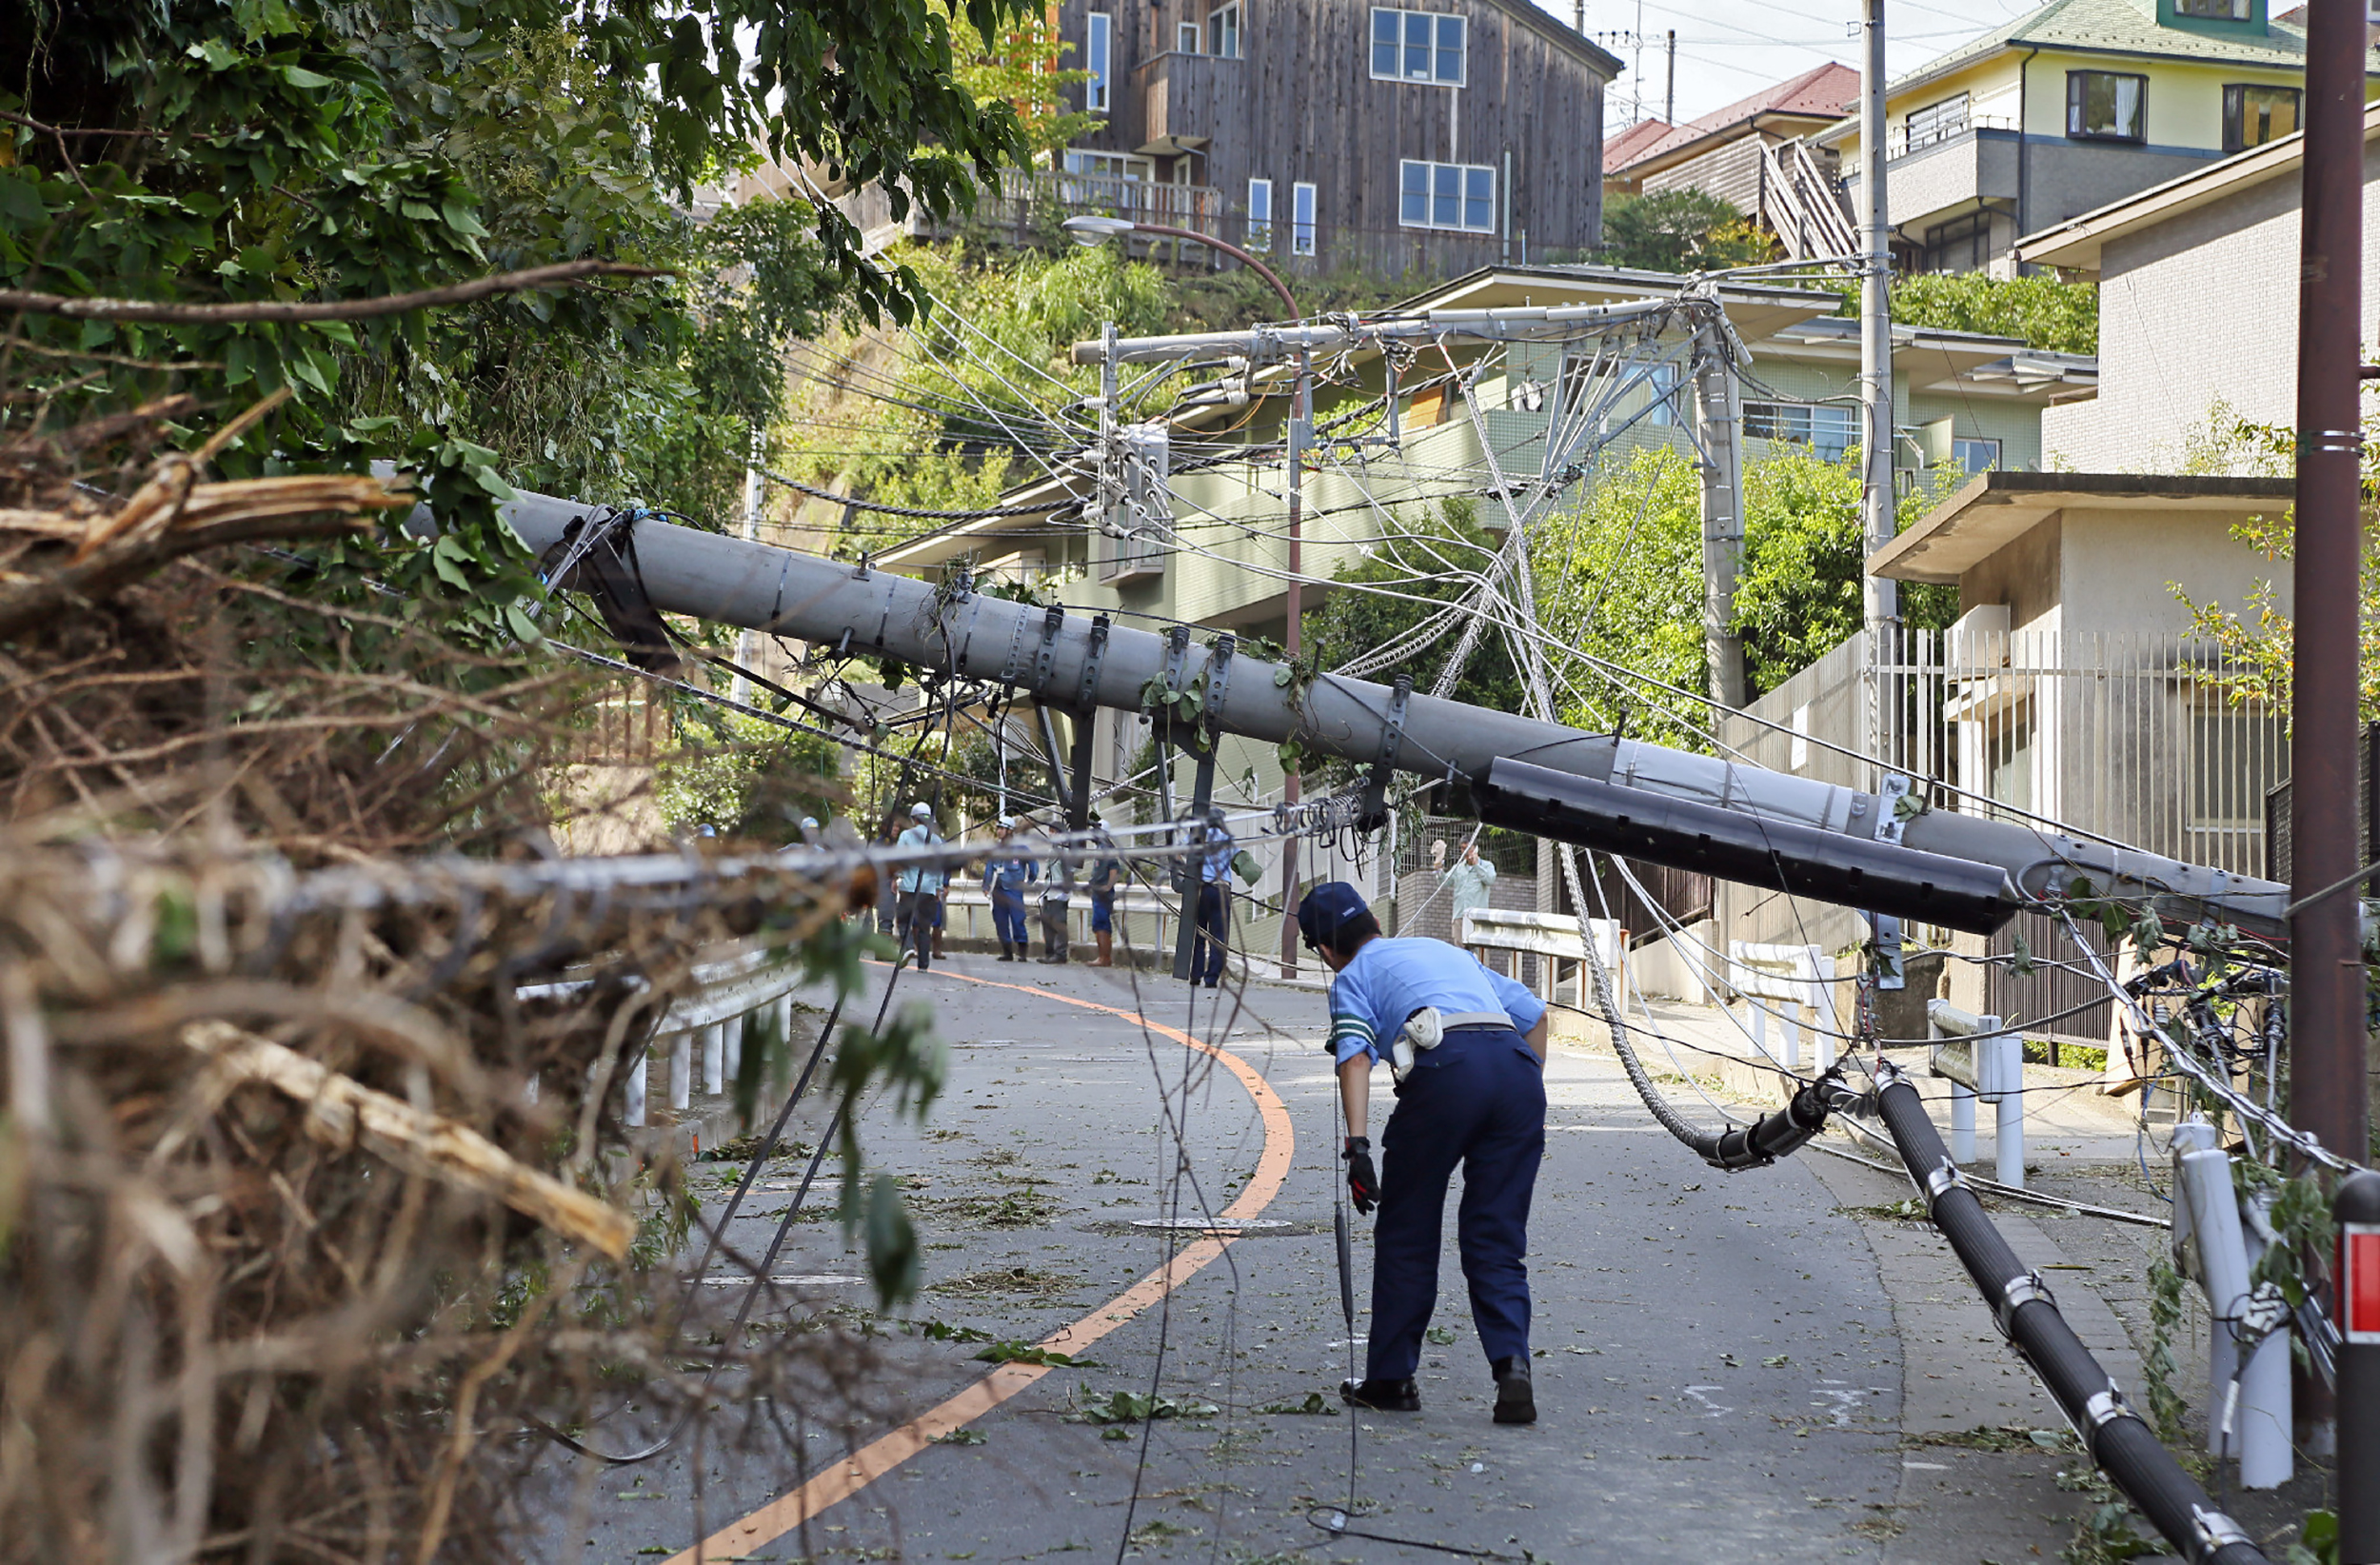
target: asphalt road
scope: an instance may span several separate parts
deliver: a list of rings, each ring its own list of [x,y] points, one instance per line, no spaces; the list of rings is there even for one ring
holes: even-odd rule
[[[802,1221],[773,1275],[807,1279],[764,1302],[757,1318],[782,1328],[816,1317],[860,1337],[788,1330],[786,1352],[816,1357],[815,1396],[647,1464],[609,1470],[555,1458],[553,1558],[621,1562],[676,1555],[706,1537],[705,1558],[1022,1560],[1064,1554],[1235,1560],[1421,1558],[1393,1544],[1325,1534],[1313,1520],[1344,1509],[1350,1529],[1524,1559],[1882,1558],[1902,1468],[1899,1342],[1874,1253],[1836,1196],[1802,1162],[1726,1179],[1703,1167],[1651,1123],[1609,1062],[1558,1052],[1550,1068],[1550,1140],[1532,1225],[1538,1424],[1494,1427],[1487,1367],[1468,1321],[1449,1214],[1438,1315],[1418,1415],[1345,1415],[1334,1390],[1350,1366],[1330,1225],[1338,1168],[1319,994],[1259,985],[1243,1001],[1131,974],[961,959],[901,981],[902,1000],[930,1000],[952,1055],[947,1091],[922,1127],[863,1118],[869,1159],[902,1174],[925,1245],[926,1285],[902,1320],[878,1320],[836,1223]],[[925,1323],[1029,1343],[1081,1321],[1100,1333],[1081,1367],[1001,1375],[1031,1381],[988,1408],[947,1405],[984,1381],[978,1342],[928,1337]],[[731,1236],[748,1255],[764,1244],[800,1164],[779,1162]],[[1131,1019],[1003,985],[1021,984],[1134,1014],[1229,1048],[1262,1086]],[[1226,1246],[1141,1224],[1208,1218],[1236,1200],[1262,1220]],[[1184,1248],[1204,1265],[1138,1310],[1111,1304]],[[1176,1416],[1108,1422],[1120,1396],[1170,1397]],[[696,1165],[711,1201],[723,1200],[735,1165]],[[1358,1218],[1356,1298],[1368,1290],[1368,1233]],[[1269,1130],[1257,1098],[1267,1087],[1286,1112]],[[921,1414],[942,1441],[900,1435]],[[629,1443],[629,1416],[596,1434]]]

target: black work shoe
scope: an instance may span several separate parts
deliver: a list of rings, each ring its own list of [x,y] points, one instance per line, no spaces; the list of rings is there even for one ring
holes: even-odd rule
[[[1361,1382],[1343,1381],[1339,1389],[1342,1400],[1350,1404],[1379,1411],[1417,1412],[1421,1408],[1416,1382],[1413,1378],[1394,1379],[1367,1378]]]
[[[1009,962],[1015,960],[1012,945],[1007,942],[1002,942],[1001,946],[1001,955],[997,960],[1002,962]]]
[[[1498,1424],[1528,1424],[1536,1422],[1537,1415],[1528,1362],[1525,1358],[1515,1357],[1498,1360],[1492,1366],[1497,1391],[1493,1421]]]

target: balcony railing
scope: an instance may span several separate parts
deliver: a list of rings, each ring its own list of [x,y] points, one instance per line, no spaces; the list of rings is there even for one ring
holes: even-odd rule
[[[2015,131],[2018,128],[2017,122],[2010,117],[1970,115],[1963,119],[1940,123],[1922,129],[1914,137],[1905,125],[1887,130],[1887,158],[1897,159],[1952,141],[1976,130]]]

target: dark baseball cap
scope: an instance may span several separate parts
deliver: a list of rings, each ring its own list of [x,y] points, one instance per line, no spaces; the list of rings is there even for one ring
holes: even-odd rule
[[[1297,917],[1301,939],[1309,945],[1331,943],[1342,924],[1368,911],[1367,904],[1356,887],[1344,882],[1330,882],[1317,885],[1304,896],[1299,904]]]

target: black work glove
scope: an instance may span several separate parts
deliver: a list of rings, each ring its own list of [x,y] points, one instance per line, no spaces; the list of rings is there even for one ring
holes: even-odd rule
[[[1370,1215],[1377,1206],[1379,1193],[1379,1179],[1371,1155],[1368,1138],[1349,1137],[1344,1139],[1342,1158],[1348,1164],[1348,1182],[1351,1200],[1359,1214]]]

